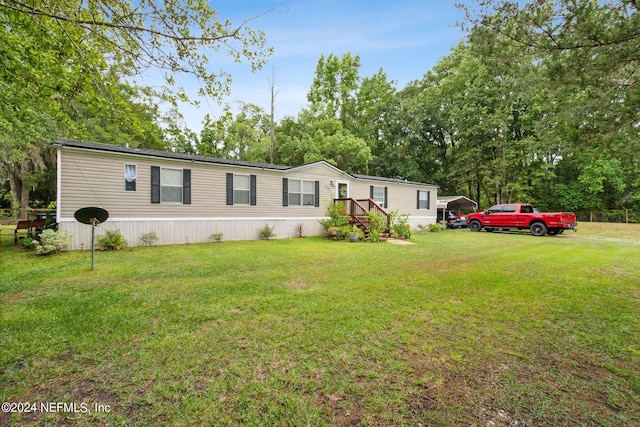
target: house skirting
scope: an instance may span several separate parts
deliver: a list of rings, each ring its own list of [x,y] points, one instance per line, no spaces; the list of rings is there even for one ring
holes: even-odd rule
[[[319,222],[320,218],[181,218],[138,219],[134,218],[110,218],[104,223],[99,225],[96,229],[96,237],[104,235],[105,230],[119,230],[130,246],[139,246],[144,245],[140,239],[143,233],[155,232],[159,239],[157,244],[179,244],[209,242],[211,234],[218,233],[223,233],[222,240],[259,240],[259,231],[267,225],[272,226],[277,238],[284,238],[297,237],[295,229],[298,224],[302,224],[304,236],[321,235],[324,231]],[[73,242],[69,249],[74,250],[91,247],[91,226],[73,220],[59,221],[59,230],[71,233],[74,237]]]
[[[304,236],[313,236],[324,235],[325,231],[319,222],[323,217],[313,218],[305,218],[159,218],[155,219],[141,218],[110,218],[105,222],[97,226],[95,233],[96,238],[104,234],[106,230],[119,230],[130,246],[140,246],[144,243],[139,239],[144,233],[155,232],[159,239],[157,244],[180,244],[209,242],[211,234],[218,233],[223,233],[222,240],[259,240],[259,232],[267,225],[272,227],[277,238],[290,238],[297,237],[296,228],[301,224]],[[73,237],[73,242],[69,249],[74,250],[91,248],[91,226],[79,222],[74,219],[68,219],[59,221],[59,230],[69,232]],[[435,217],[410,217],[409,222],[413,230],[420,226],[435,222]]]

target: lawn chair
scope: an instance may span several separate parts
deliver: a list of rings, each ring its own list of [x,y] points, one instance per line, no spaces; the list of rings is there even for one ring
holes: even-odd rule
[[[19,220],[16,226],[14,233],[14,244],[17,245],[20,239],[31,235],[31,221],[27,220]],[[20,232],[24,230],[24,232]]]

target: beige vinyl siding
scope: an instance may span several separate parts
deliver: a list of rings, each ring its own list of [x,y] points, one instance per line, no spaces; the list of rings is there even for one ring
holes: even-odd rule
[[[368,199],[370,196],[370,186],[387,187],[387,211],[392,211],[396,210],[400,212],[412,215],[427,216],[433,215],[435,219],[436,209],[436,203],[437,187],[426,185],[418,185],[411,183],[400,183],[378,180],[352,180],[350,186],[350,197],[357,199]],[[430,209],[417,209],[417,190],[424,191],[429,191],[431,199]]]
[[[63,149],[61,157],[60,219],[71,218],[77,209],[87,206],[99,206],[107,210],[112,218],[162,218],[249,217],[296,217],[303,213],[307,216],[324,216],[325,210],[322,200],[330,198],[331,193],[327,188],[330,179],[335,179],[330,168],[322,167],[288,173],[277,171],[166,159],[156,159],[144,157],[67,149]],[[191,204],[171,203],[151,203],[151,166],[191,170]],[[320,181],[320,207],[298,206],[282,207],[282,177],[316,181]],[[246,175],[256,175],[256,205],[226,205],[226,173]],[[137,165],[137,192],[126,192],[124,185],[124,163]]]

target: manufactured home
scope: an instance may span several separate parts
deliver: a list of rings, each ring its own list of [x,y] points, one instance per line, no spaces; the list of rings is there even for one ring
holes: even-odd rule
[[[284,166],[214,158],[83,141],[61,139],[52,143],[57,149],[57,217],[59,230],[70,232],[74,236],[73,249],[88,248],[91,241],[91,227],[75,220],[74,214],[78,209],[91,206],[100,207],[108,211],[109,219],[97,227],[96,235],[104,234],[103,230],[119,230],[132,246],[141,244],[140,237],[143,233],[156,232],[160,244],[206,242],[213,233],[222,233],[224,240],[250,240],[258,238],[260,229],[268,225],[273,228],[277,238],[295,237],[295,229],[301,226],[305,235],[322,235],[324,230],[318,221],[326,217],[328,205],[336,199],[370,200],[387,212],[395,211],[409,215],[409,222],[413,228],[435,222],[437,209],[437,185],[348,173],[324,161],[297,166]]]

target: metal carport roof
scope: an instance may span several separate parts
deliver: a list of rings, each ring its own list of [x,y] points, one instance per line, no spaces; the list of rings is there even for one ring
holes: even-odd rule
[[[454,210],[469,209],[477,210],[478,206],[476,202],[464,196],[439,196],[437,202],[437,208],[442,209],[450,209]]]

